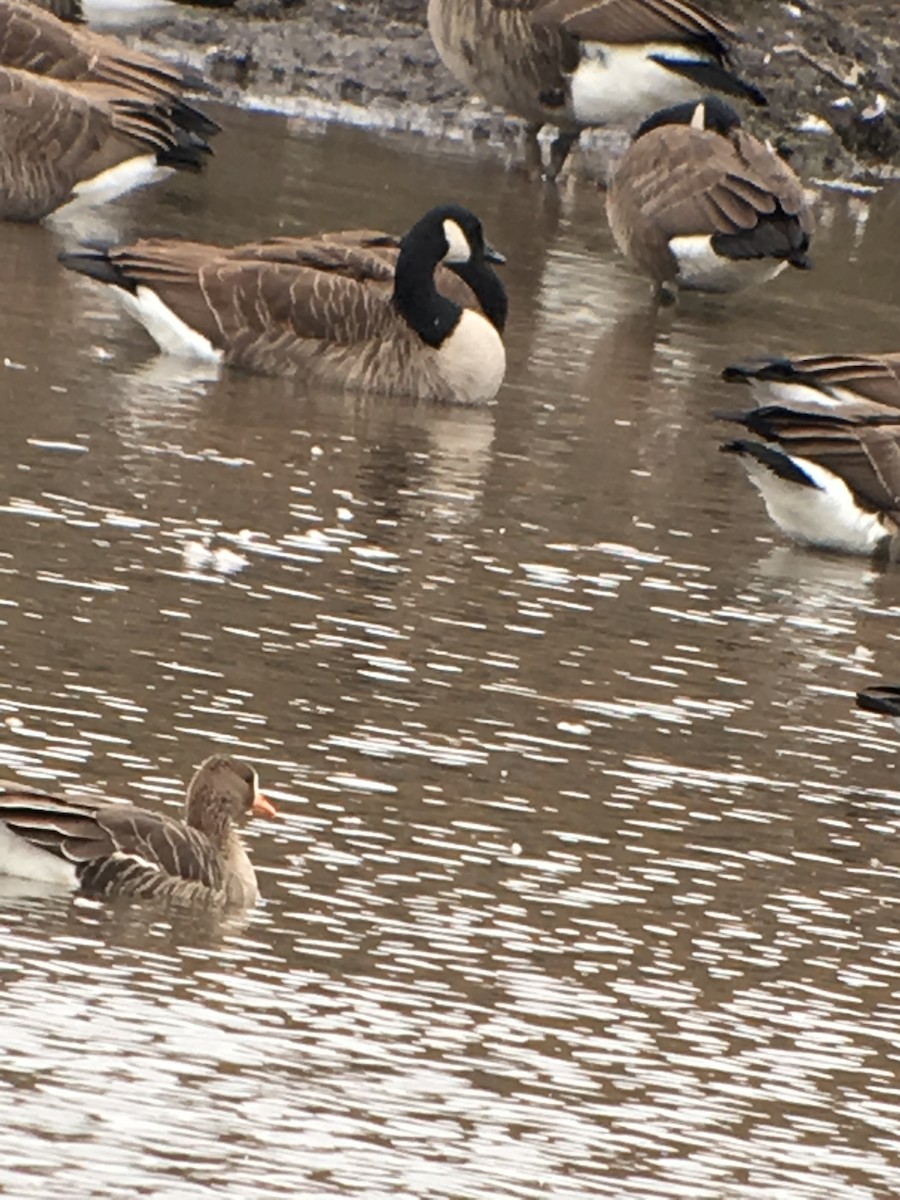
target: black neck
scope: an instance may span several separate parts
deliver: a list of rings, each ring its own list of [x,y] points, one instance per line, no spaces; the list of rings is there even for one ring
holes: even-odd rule
[[[428,345],[436,349],[455,330],[463,309],[438,291],[434,282],[434,271],[441,258],[409,234],[403,241],[396,266],[393,299],[394,306],[418,336]]]
[[[461,264],[448,264],[471,290],[476,298],[483,313],[500,334],[504,332],[508,311],[508,302],[505,287],[497,274],[485,259],[473,259]]]

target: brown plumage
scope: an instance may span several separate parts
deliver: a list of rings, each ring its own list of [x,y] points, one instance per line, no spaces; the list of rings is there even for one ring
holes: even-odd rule
[[[218,125],[185,101],[188,78],[182,68],[128,47],[116,37],[94,32],[82,26],[68,23],[24,0],[0,0],[0,66],[10,67],[68,82],[91,82],[109,85],[121,93],[156,105],[177,126],[201,138],[208,138],[218,131]]]
[[[800,179],[772,149],[741,128],[737,114],[721,100],[708,96],[700,105],[683,105],[656,114],[645,122],[622,159],[607,195],[607,212],[616,244],[659,286],[726,292],[777,274],[788,264],[801,268],[811,266],[807,252],[815,223]]]
[[[0,219],[39,220],[69,201],[100,174],[144,158],[148,166],[140,171],[142,183],[168,174],[171,167],[199,167],[202,151],[156,106],[101,83],[67,83],[33,75],[28,72],[0,67]],[[120,173],[132,178],[130,170]]]
[[[739,438],[723,445],[722,450],[740,456],[750,477],[764,497],[771,519],[796,540],[826,549],[849,553],[886,555],[896,561],[900,545],[900,414],[869,401],[859,400],[828,411],[819,404],[768,405],[724,417],[738,423],[762,441]]]
[[[718,89],[757,104],[766,103],[761,91],[731,73],[730,50],[738,38],[732,28],[686,0],[428,0],[429,28],[439,55],[453,74],[473,92],[529,122],[527,150],[531,166],[541,162],[536,136],[542,125],[551,124],[561,130],[552,151],[547,174],[555,177],[582,128],[603,124],[635,125],[652,110]]]
[[[235,758],[217,756],[206,759],[188,786],[184,821],[128,804],[89,797],[57,796],[11,782],[0,783],[0,868],[5,874],[69,884],[92,896],[152,898],[249,906],[259,898],[255,875],[235,827],[251,815],[275,816],[275,809],[259,791],[254,769]]]
[[[771,401],[806,398],[809,402],[831,407],[861,400],[900,410],[900,351],[879,355],[857,355],[825,354],[763,358],[729,366],[723,372],[723,378],[729,382],[749,383],[755,393]]]
[[[270,374],[297,374],[354,389],[474,404],[492,398],[502,380],[505,358],[498,332],[505,319],[505,291],[488,266],[480,222],[467,211],[451,205],[429,211],[398,244],[383,235],[351,232],[304,239],[281,238],[229,248],[153,238],[105,251],[88,250],[62,256],[65,265],[117,287],[122,298],[164,350],[220,358],[231,364]],[[451,255],[475,286],[486,284],[485,318],[471,307],[474,296],[441,262]],[[158,299],[194,336],[180,347],[170,328],[160,326]],[[155,296],[152,313],[147,310],[148,291]]]

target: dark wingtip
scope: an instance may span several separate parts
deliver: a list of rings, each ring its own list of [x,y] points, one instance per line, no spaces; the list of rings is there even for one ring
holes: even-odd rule
[[[93,279],[99,282],[116,286],[132,292],[136,292],[136,287],[110,257],[110,247],[97,243],[84,245],[75,251],[63,251],[58,256],[58,260],[65,268]]]
[[[896,717],[900,715],[900,687],[893,685],[875,685],[859,691],[856,695],[856,704],[860,709]]]

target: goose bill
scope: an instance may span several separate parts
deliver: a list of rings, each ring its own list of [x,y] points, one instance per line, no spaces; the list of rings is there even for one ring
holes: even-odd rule
[[[254,816],[263,816],[273,818],[278,815],[278,811],[269,799],[262,792],[256,792],[252,806],[251,811]]]

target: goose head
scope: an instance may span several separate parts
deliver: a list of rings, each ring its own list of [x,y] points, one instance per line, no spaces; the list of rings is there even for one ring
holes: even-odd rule
[[[686,125],[692,128],[712,132],[727,137],[735,130],[741,127],[741,119],[737,112],[726,102],[719,97],[710,95],[697,102],[692,100],[657,111],[647,118],[639,127],[634,135],[635,141],[650,131],[669,125]]]
[[[437,290],[434,279],[435,268],[443,263],[472,286],[475,277],[490,273],[489,263],[505,261],[499,253],[487,244],[479,217],[456,203],[433,207],[422,216],[402,238],[396,267],[393,297],[396,308],[424,342],[437,348],[453,331],[462,311],[460,307]],[[495,327],[502,328],[505,318],[505,292],[497,280],[498,312],[490,317]]]
[[[257,773],[251,766],[239,759],[223,756],[214,756],[205,760],[199,767],[188,786],[185,818],[187,823],[220,844],[226,840],[234,825],[242,823],[251,816],[276,816],[276,809],[259,790]]]

